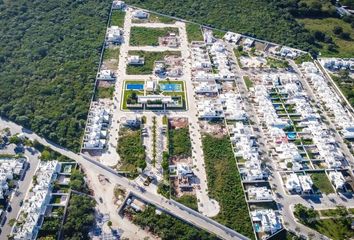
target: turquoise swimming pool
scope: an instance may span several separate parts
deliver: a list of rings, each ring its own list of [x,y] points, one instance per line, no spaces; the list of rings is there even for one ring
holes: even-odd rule
[[[129,90],[143,90],[144,88],[144,84],[140,83],[129,83],[126,85],[126,89]]]
[[[160,85],[159,83],[160,89],[160,90],[165,91],[182,91],[182,86],[181,84],[173,83],[161,83]]]
[[[287,135],[287,136],[289,140],[293,140],[296,139],[296,133],[294,132],[289,132]]]

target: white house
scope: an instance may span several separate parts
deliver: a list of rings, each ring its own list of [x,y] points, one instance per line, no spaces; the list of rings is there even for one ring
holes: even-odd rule
[[[252,220],[254,224],[258,224],[259,228],[256,228],[256,232],[263,232],[271,234],[273,234],[281,229],[282,229],[282,224],[278,213],[275,211],[271,209],[259,209],[251,212]]]
[[[123,40],[123,33],[122,29],[121,29],[117,26],[112,26],[107,29],[106,40],[107,42],[111,43],[120,44]]]
[[[115,81],[116,79],[115,73],[113,71],[109,70],[102,70],[97,74],[97,78],[98,80],[109,81]]]
[[[247,189],[248,196],[250,200],[273,200],[272,194],[271,190],[266,187],[251,187]]]
[[[119,10],[124,9],[125,7],[125,2],[123,1],[118,0],[114,0],[112,4],[112,9]]]
[[[345,179],[342,173],[340,172],[331,171],[328,175],[330,180],[336,189],[339,190],[343,189],[346,183]]]
[[[39,221],[44,214],[47,206],[50,200],[52,184],[57,177],[57,173],[60,173],[61,165],[56,161],[41,161],[39,165],[35,174],[37,180],[32,182],[32,193],[26,195],[25,200],[20,210],[20,213],[17,220],[21,219],[22,224],[16,224],[12,230],[13,235],[15,240],[32,240],[36,239],[39,230],[41,226],[41,222]]]
[[[140,57],[137,55],[130,55],[132,56],[128,56],[128,64],[131,65],[144,65],[144,57]]]
[[[141,10],[137,10],[133,12],[133,17],[139,19],[147,19],[149,15],[147,12]]]

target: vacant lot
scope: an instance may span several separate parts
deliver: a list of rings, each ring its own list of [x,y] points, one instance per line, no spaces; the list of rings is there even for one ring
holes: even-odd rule
[[[334,191],[332,185],[327,176],[324,172],[318,172],[314,173],[311,173],[311,178],[313,181],[313,187],[315,191],[318,190],[322,193],[325,194],[333,193]]]
[[[138,168],[144,169],[146,167],[145,156],[145,149],[143,145],[142,139],[141,132],[140,128],[135,129],[127,128],[121,128],[119,135],[117,151],[121,159],[121,165],[119,170],[128,171],[133,173],[137,173]]]
[[[171,32],[178,34],[178,29],[176,28],[154,28],[136,27],[132,27],[131,31],[130,44],[132,46],[157,46],[159,45],[158,38],[166,35]]]
[[[219,203],[221,208],[219,214],[214,218],[219,222],[233,229],[250,238],[253,238],[253,231],[250,217],[248,211],[247,204],[245,200],[240,177],[236,164],[230,141],[228,136],[224,136],[223,138],[217,138],[211,135],[207,134],[204,135],[202,140],[205,159],[205,166],[207,174],[208,185],[210,197],[216,199]]]
[[[303,24],[305,28],[312,32],[319,31],[323,32],[327,36],[332,37],[335,46],[333,50],[329,49],[330,44],[322,42],[318,42],[318,50],[321,52],[322,56],[350,57],[354,57],[354,32],[349,23],[347,23],[342,20],[337,18],[333,18],[313,19],[306,18],[304,19],[298,19],[299,22]],[[333,29],[336,27],[340,27],[344,30],[342,31],[350,34],[350,39],[346,40],[342,38],[335,34],[334,35]]]
[[[163,60],[165,56],[172,55],[176,55],[180,56],[180,52],[172,52],[168,51],[164,52],[155,52],[135,51],[129,51],[128,55],[137,55],[141,57],[144,57],[145,61],[144,65],[128,65],[127,68],[126,73],[129,75],[146,75],[153,74],[154,62],[159,60]]]
[[[196,24],[188,23],[186,23],[186,28],[188,40],[189,42],[196,41],[203,41],[203,36],[200,25]]]
[[[122,28],[124,27],[124,23],[125,13],[126,12],[115,10],[112,11],[111,21],[110,25],[113,26],[117,26]]]

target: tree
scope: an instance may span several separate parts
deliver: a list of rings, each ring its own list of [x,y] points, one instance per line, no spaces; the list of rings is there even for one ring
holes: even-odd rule
[[[110,229],[112,227],[112,223],[113,222],[109,221],[108,220],[107,225]]]
[[[349,40],[350,38],[350,34],[347,32],[342,32],[340,35],[341,38],[345,40]]]
[[[324,41],[326,36],[323,32],[319,31],[315,31],[314,34],[314,38],[318,41],[324,42],[322,41]]]
[[[339,26],[335,26],[333,30],[333,33],[337,35],[341,34],[343,32],[343,28]]]

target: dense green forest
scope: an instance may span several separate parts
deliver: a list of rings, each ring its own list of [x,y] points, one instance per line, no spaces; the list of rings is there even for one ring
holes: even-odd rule
[[[308,30],[300,23],[295,19],[300,18],[315,18],[338,17],[334,4],[335,1],[321,0],[255,0],[251,1],[247,0],[222,0],[216,1],[206,0],[202,1],[186,0],[128,0],[127,2],[133,5],[140,6],[152,10],[174,16],[179,17],[199,23],[218,28],[242,33],[251,36],[305,50],[311,52],[314,56],[320,50],[314,33]]]
[[[81,142],[80,137],[85,126],[85,121],[90,101],[93,91],[94,81],[99,59],[99,53],[104,39],[105,27],[108,17],[111,0],[49,0],[45,1],[35,0],[20,0],[6,1],[0,0],[0,114],[62,145],[74,150],[78,150]]]
[[[176,0],[172,1],[168,0],[127,0],[128,3],[143,7],[152,10],[195,21],[199,23],[208,25],[222,29],[234,31],[284,44],[300,47],[307,50],[311,48],[309,42],[311,37],[309,33],[302,28],[288,11],[280,11],[277,1],[255,0],[251,1],[247,0],[222,0],[216,1],[206,0],[202,1],[186,0]],[[280,1],[283,2],[290,2],[288,1]]]

